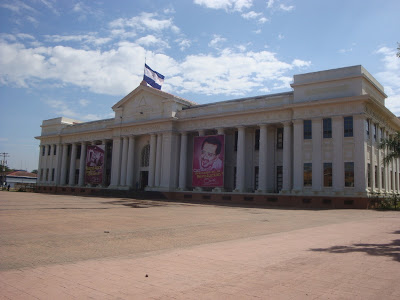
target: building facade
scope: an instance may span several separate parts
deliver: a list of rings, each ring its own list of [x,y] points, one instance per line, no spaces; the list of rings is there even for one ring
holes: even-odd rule
[[[295,75],[290,92],[232,100],[201,105],[147,86],[142,82],[138,87],[112,107],[115,118],[88,122],[82,122],[62,117],[43,121],[41,135],[36,138],[40,140],[38,186],[87,187],[116,190],[131,189],[179,193],[196,192],[218,194],[287,195],[337,197],[367,197],[375,193],[390,194],[399,192],[400,171],[398,159],[387,165],[382,163],[387,150],[378,148],[380,140],[400,130],[400,120],[385,107],[385,94],[383,88],[361,65],[317,72]],[[224,135],[223,186],[205,187],[193,186],[194,141],[199,136]],[[89,184],[85,175],[87,166],[85,162],[92,145],[104,148],[101,177],[96,184]]]

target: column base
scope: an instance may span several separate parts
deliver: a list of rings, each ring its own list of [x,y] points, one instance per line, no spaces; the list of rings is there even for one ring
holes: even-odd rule
[[[193,188],[193,191],[198,192],[204,191],[203,190],[203,188],[201,187],[197,187]]]
[[[218,192],[216,193],[220,192],[224,192],[226,190],[222,187],[214,187],[216,188],[212,189],[212,192]]]

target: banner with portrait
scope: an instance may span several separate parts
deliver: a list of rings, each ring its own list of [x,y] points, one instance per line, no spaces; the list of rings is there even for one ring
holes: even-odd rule
[[[194,137],[193,164],[192,185],[196,187],[223,187],[224,183],[224,157],[225,149],[224,145],[225,139],[225,135],[213,135],[211,136],[202,136]]]
[[[104,164],[105,145],[88,145],[87,148],[86,160],[85,183],[88,184],[101,184],[103,176]]]

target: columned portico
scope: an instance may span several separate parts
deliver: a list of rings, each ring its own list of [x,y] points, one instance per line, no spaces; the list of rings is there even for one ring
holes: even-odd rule
[[[62,117],[43,121],[40,142],[39,172],[40,176],[39,186],[49,185],[54,192],[54,186],[63,185],[62,191],[80,192],[88,189],[83,188],[85,180],[86,156],[98,149],[87,146],[103,143],[105,149],[103,158],[98,159],[97,167],[103,165],[103,177],[96,177],[97,187],[94,192],[109,185],[109,189],[129,190],[134,186],[141,190],[168,192],[175,191],[189,199],[193,193],[205,199],[237,200],[242,197],[247,197],[246,201],[274,202],[295,197],[304,197],[304,203],[313,203],[314,199],[349,197],[366,198],[375,192],[385,193],[389,195],[399,191],[399,161],[382,164],[388,149],[378,149],[380,139],[400,130],[400,121],[384,107],[386,96],[382,87],[361,65],[339,69],[295,75],[291,91],[277,94],[244,98],[206,104],[198,104],[142,84],[113,106],[115,118],[86,122]],[[224,144],[216,148],[224,150],[223,161],[218,160],[218,153],[207,152],[196,137],[224,135]],[[205,170],[207,155],[216,160]],[[78,185],[79,189],[65,188],[67,183],[71,186]],[[203,158],[201,168],[197,168],[199,157]],[[193,174],[202,172],[194,181]],[[371,130],[365,127],[368,118]],[[210,137],[209,141],[222,139]],[[101,150],[93,158],[102,155]],[[215,193],[210,197],[205,193]],[[268,195],[280,192],[275,196]]]

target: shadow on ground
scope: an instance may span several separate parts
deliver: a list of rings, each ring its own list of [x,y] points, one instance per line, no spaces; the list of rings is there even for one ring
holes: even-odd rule
[[[400,262],[400,239],[397,239],[387,244],[354,244],[350,246],[335,246],[328,248],[320,248],[310,249],[311,251],[322,252],[327,252],[337,254],[357,252],[361,252],[365,253],[369,255],[378,256],[384,256],[391,257],[395,261]],[[400,231],[396,231],[392,234],[400,234]]]

